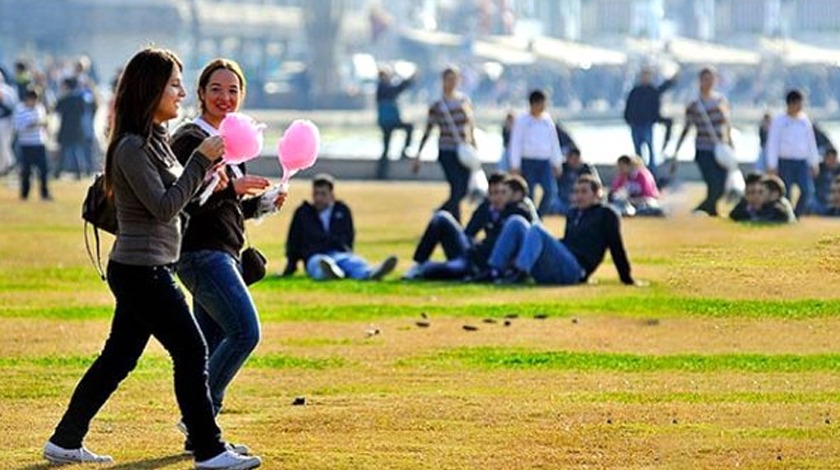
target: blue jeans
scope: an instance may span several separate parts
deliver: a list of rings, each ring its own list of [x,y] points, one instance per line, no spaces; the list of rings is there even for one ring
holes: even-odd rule
[[[541,160],[526,158],[522,158],[522,175],[529,185],[531,199],[535,200],[534,193],[535,189],[538,185],[542,187],[543,193],[538,208],[538,214],[542,217],[549,214],[558,196],[558,192],[556,180],[553,173],[551,162],[547,160]]]
[[[540,224],[531,225],[523,217],[516,215],[509,218],[505,223],[491,255],[489,263],[491,267],[500,271],[512,264],[518,269],[531,275],[538,284],[569,285],[578,284],[583,276],[583,271],[578,261],[563,243],[556,239]]]
[[[306,262],[306,271],[309,276],[317,281],[327,279],[319,265],[321,259],[328,259],[335,263],[344,273],[346,278],[361,280],[368,279],[372,271],[367,261],[351,252],[338,252],[336,251],[323,254],[316,254],[310,257]]]
[[[193,296],[194,315],[207,343],[209,355],[208,367],[210,392],[216,414],[221,409],[226,389],[260,340],[260,328],[257,311],[252,298],[241,276],[241,267],[238,260],[224,251],[213,250],[183,251],[178,264],[178,276]]]
[[[50,440],[55,444],[70,449],[80,447],[92,419],[125,377],[134,369],[149,340],[153,336],[162,344],[172,358],[176,399],[194,445],[194,456],[198,461],[210,458],[224,451],[220,430],[216,424],[207,385],[206,348],[203,337],[168,266],[132,266],[110,261],[107,268],[108,285],[117,300],[109,336],[101,352],[76,387],[67,410]]]
[[[784,182],[786,186],[786,196],[790,201],[792,188],[794,184],[799,187],[800,193],[794,211],[797,217],[806,214],[814,196],[814,186],[807,160],[796,160],[780,158],[778,169],[779,176]]]
[[[449,197],[439,209],[452,214],[456,221],[460,221],[460,203],[467,193],[470,175],[470,171],[460,163],[455,150],[440,150],[438,158],[444,173],[446,179],[450,187],[450,193]]]
[[[657,175],[656,170],[656,159],[653,144],[653,124],[647,124],[643,125],[631,125],[631,133],[635,154],[644,159],[643,148],[647,146],[647,167],[655,179]]]

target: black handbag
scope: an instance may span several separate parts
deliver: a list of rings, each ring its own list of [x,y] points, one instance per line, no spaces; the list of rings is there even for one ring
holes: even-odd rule
[[[256,247],[249,246],[242,251],[241,255],[242,275],[243,279],[247,285],[252,285],[265,277],[266,273],[266,267],[267,259]]]
[[[118,230],[115,203],[113,197],[108,195],[105,188],[105,174],[97,174],[89,188],[83,202],[81,214],[84,221],[84,232],[85,244],[89,257],[99,273],[101,279],[105,281],[105,276],[101,261],[99,229],[115,235]],[[87,226],[92,225],[96,248],[96,259],[94,259],[88,235]]]

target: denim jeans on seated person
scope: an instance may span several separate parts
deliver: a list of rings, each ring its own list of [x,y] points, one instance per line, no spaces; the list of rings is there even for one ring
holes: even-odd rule
[[[316,280],[324,280],[326,277],[319,264],[321,259],[328,258],[332,260],[344,273],[346,278],[359,280],[368,279],[372,271],[367,261],[361,257],[351,252],[344,252],[335,251],[322,254],[317,254],[310,257],[306,262],[306,271],[309,276]]]
[[[207,343],[209,354],[208,368],[210,392],[216,414],[220,412],[226,389],[260,340],[260,328],[257,310],[249,291],[242,278],[240,262],[227,252],[216,250],[183,251],[178,266],[178,276],[193,296],[193,313]]]
[[[506,221],[489,260],[489,264],[492,268],[503,271],[512,265],[516,268],[531,275],[538,284],[570,285],[579,283],[583,276],[583,271],[577,260],[564,244],[555,238],[540,224],[530,225],[525,218],[515,214]]]

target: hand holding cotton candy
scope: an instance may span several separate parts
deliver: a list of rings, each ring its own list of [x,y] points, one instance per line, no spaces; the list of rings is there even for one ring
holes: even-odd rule
[[[223,157],[224,163],[234,165],[246,162],[259,157],[263,146],[263,131],[267,125],[258,123],[251,117],[241,113],[228,113],[222,120],[219,126],[219,135],[223,140],[225,149]],[[199,195],[199,205],[203,205],[213,192],[220,180],[220,176],[217,172],[207,184],[205,190]]]
[[[282,138],[278,143],[277,149],[280,165],[283,170],[282,183],[284,186],[291,177],[299,171],[313,166],[318,156],[320,136],[318,128],[310,120],[295,120],[286,130]]]
[[[258,123],[251,117],[241,113],[228,113],[221,122],[219,126],[219,134],[225,142],[225,153],[223,158],[226,163],[237,164],[246,162],[259,156],[263,146],[263,131],[266,127],[265,124]]]

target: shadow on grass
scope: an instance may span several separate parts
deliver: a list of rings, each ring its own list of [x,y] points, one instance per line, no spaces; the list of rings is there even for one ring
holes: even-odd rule
[[[187,454],[180,454],[134,461],[113,465],[98,467],[96,468],[106,468],[109,470],[121,470],[144,469],[149,470],[161,468],[189,460],[192,460],[192,456]],[[63,467],[58,465],[52,465],[47,462],[42,464],[36,464],[21,468],[20,470],[49,470]]]

